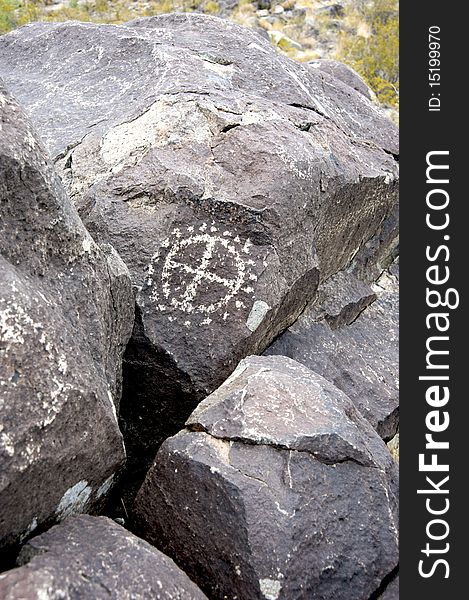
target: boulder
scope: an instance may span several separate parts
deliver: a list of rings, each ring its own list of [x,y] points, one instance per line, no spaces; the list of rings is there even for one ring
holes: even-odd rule
[[[198,14],[171,14],[113,26],[84,23],[34,23],[0,38],[0,72],[30,112],[88,229],[97,240],[113,244],[129,268],[137,294],[136,323],[125,361],[126,388],[120,417],[135,473],[151,461],[160,441],[178,431],[196,404],[220,385],[244,355],[261,353],[277,335],[293,323],[313,296],[318,283],[345,267],[383,225],[397,202],[397,129],[375,105],[336,78],[285,58],[255,32],[221,19]]]
[[[165,600],[206,600],[206,596],[195,585],[168,557],[106,517],[96,517],[83,515],[70,518],[41,535],[30,540],[22,549],[18,559],[21,566],[0,575],[0,597],[4,600],[41,600],[45,598],[76,598],[82,600],[133,600],[140,599]]]
[[[128,270],[112,247],[95,243],[78,216],[24,112],[0,81],[0,452],[0,548],[19,541],[38,527],[78,511],[99,510],[124,462],[125,453],[116,415],[121,392],[122,356],[132,328],[134,303]]]
[[[246,358],[223,385],[199,405],[187,422],[187,428],[163,443],[136,499],[135,512],[138,527],[142,534],[175,559],[194,581],[213,599],[290,600],[294,598],[316,598],[324,600],[360,600],[371,597],[398,562],[397,520],[397,467],[383,442],[346,396],[329,382],[296,362],[284,357],[270,356]]]
[[[350,274],[338,274],[321,286],[317,296],[321,302],[311,304],[297,321],[266,350],[266,355],[284,355],[296,360],[329,380],[349,397],[384,440],[389,440],[396,434],[399,422],[399,332],[398,325],[399,313],[398,266],[393,266],[393,273],[385,272],[373,287],[373,293],[365,284],[357,282]],[[376,300],[370,303],[377,296]]]
[[[369,87],[355,70],[339,61],[330,59],[321,59],[317,60],[313,60],[308,63],[311,68],[318,69],[333,76],[363,95],[370,100],[372,99],[372,93]]]

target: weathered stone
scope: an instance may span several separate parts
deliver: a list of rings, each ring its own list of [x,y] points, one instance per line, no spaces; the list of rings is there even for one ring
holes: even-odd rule
[[[341,62],[336,60],[325,59],[309,61],[308,65],[312,68],[318,69],[336,78],[363,95],[370,100],[372,99],[371,93],[369,88],[362,78],[358,74],[355,70]]]
[[[298,361],[323,376],[348,395],[360,411],[384,439],[388,440],[394,436],[397,430],[399,421],[399,372],[398,311],[399,299],[397,278],[385,272],[373,289],[379,297],[359,315],[353,323],[333,330],[326,320],[318,321],[318,316],[321,312],[315,304],[311,305],[295,323],[266,350],[267,355],[284,355]]]
[[[110,246],[97,246],[81,222],[23,111],[0,82],[0,421],[0,547],[16,542],[39,526],[77,511],[99,509],[126,457],[116,415],[121,389],[122,354],[131,332],[133,318],[133,298],[128,270]]]
[[[317,321],[325,319],[331,329],[336,329],[342,326],[351,324],[365,308],[375,300],[376,296],[371,287],[358,279],[353,275],[345,271],[341,271],[330,278],[319,287],[316,298],[309,311],[309,316]]]
[[[399,239],[399,211],[397,203],[391,213],[383,222],[381,226],[375,235],[363,245],[354,258],[350,267],[351,271],[360,279],[366,282],[372,283],[377,280],[386,269],[397,269],[397,277],[398,275]]]
[[[206,600],[206,596],[195,585],[168,557],[106,517],[94,517],[84,515],[70,518],[41,535],[32,539],[23,547],[18,560],[20,567],[0,575],[0,597],[4,600],[41,600],[45,598],[76,598],[82,600],[127,600],[136,599],[169,600]]]
[[[399,279],[399,257],[398,255],[394,262],[390,265],[388,270],[390,275],[394,276],[398,281]]]
[[[276,600],[307,598],[362,600],[378,590],[384,577],[395,568],[398,560],[397,535],[397,467],[383,442],[346,396],[326,380],[286,357],[250,357],[242,362],[227,382],[200,404],[188,420],[188,428],[163,443],[136,499],[135,508],[140,531],[176,560],[210,597],[216,599],[242,598]]]
[[[259,353],[300,314],[314,293],[320,273],[323,280],[343,268],[381,227],[397,200],[397,129],[375,105],[336,78],[287,59],[254,32],[214,17],[174,14],[114,26],[71,23],[42,23],[27,26],[0,38],[0,70],[27,107],[53,156],[88,228],[97,239],[112,243],[129,267],[137,293],[137,319],[126,359],[127,389],[120,416],[127,444],[134,459],[133,472],[142,467],[165,436],[176,432],[197,402],[220,385],[244,355]]]

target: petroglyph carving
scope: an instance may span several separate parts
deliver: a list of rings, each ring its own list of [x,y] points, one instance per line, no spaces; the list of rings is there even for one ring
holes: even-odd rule
[[[162,247],[152,258],[147,270],[146,285],[152,288],[150,299],[157,304],[161,311],[178,310],[188,314],[199,314],[205,317],[203,324],[209,324],[213,314],[226,307],[230,301],[236,297],[232,305],[238,309],[247,307],[238,297],[239,292],[250,295],[255,291],[250,284],[257,279],[256,275],[250,272],[255,263],[249,256],[252,243],[248,240],[243,241],[237,236],[233,237],[229,231],[219,232],[217,227],[203,223],[197,228],[191,226],[187,228],[187,236],[178,228],[173,230],[171,236],[163,242]],[[229,314],[225,312],[222,318],[227,319]],[[187,321],[189,327],[191,322]]]

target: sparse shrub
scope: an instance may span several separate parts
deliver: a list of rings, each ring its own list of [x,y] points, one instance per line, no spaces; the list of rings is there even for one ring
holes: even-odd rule
[[[97,12],[104,13],[109,10],[109,4],[107,0],[95,0],[95,8]]]
[[[214,15],[218,15],[220,11],[220,6],[217,2],[213,0],[209,0],[204,6],[204,13]]]
[[[0,0],[0,34],[5,33],[16,27],[17,23],[16,19],[15,10],[17,7],[17,3],[12,0]]]
[[[349,24],[348,28],[339,34],[337,54],[337,58],[350,65],[365,79],[376,94],[381,103],[389,107],[397,108],[399,97],[399,48],[398,25],[399,16],[397,0],[371,0],[367,3],[349,4],[346,15]]]

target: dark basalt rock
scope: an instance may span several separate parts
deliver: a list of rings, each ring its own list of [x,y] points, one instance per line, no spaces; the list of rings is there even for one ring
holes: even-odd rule
[[[376,234],[362,246],[355,256],[349,269],[360,279],[365,282],[372,283],[378,279],[385,270],[389,269],[393,275],[392,269],[398,269],[399,251],[399,209],[397,203],[392,212],[383,222]]]
[[[64,517],[74,512],[99,510],[124,462],[125,453],[116,415],[121,391],[122,357],[133,323],[133,298],[128,270],[111,246],[96,244],[81,222],[23,111],[0,82],[0,478],[0,547],[18,542],[36,528]]]
[[[292,324],[313,296],[320,277],[324,281],[347,265],[382,228],[397,201],[397,129],[374,104],[337,78],[285,58],[256,33],[220,19],[199,15],[171,14],[116,26],[75,23],[41,23],[29,25],[0,38],[0,71],[26,107],[54,158],[88,228],[97,240],[113,244],[129,268],[137,294],[137,318],[126,358],[126,382],[120,418],[132,460],[131,472],[143,469],[164,437],[177,431],[198,402],[222,383],[243,356],[262,352],[276,336]]]
[[[206,596],[195,585],[168,557],[106,517],[94,517],[83,515],[70,518],[41,535],[30,540],[23,548],[19,556],[20,567],[0,575],[0,597],[4,600],[41,600],[45,598],[74,598],[82,600],[137,599],[168,600],[206,600]]]
[[[367,291],[368,287],[358,283],[348,274],[338,274],[321,287],[318,295],[324,303],[312,303],[298,320],[265,351],[269,355],[284,355],[296,360],[323,376],[348,395],[363,415],[386,441],[396,434],[399,422],[399,394],[398,377],[399,373],[398,312],[399,301],[398,286],[398,267],[394,264],[391,271],[382,275],[373,289],[379,298],[363,310],[364,305],[372,298]],[[330,304],[335,306],[335,313],[349,315],[349,326],[343,318],[338,328],[333,329],[324,308]]]
[[[345,325],[350,325],[358,317],[360,313],[376,299],[376,295],[373,291],[371,287],[358,279],[353,274],[343,271],[341,271],[330,278],[319,287],[316,297],[308,312],[309,317],[317,321],[325,320],[331,329],[336,329]]]
[[[215,599],[290,600],[294,598],[363,600],[379,589],[382,581],[397,565],[397,468],[381,439],[344,394],[327,381],[290,359],[272,356],[246,358],[220,388],[200,404],[188,420],[186,429],[164,442],[136,499],[135,508],[140,531],[176,560],[210,597]]]
[[[364,95],[367,99],[371,100],[372,97],[368,86],[355,70],[339,61],[328,59],[311,60],[308,64],[312,68],[318,69],[338,79],[356,91]]]

